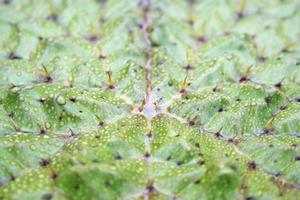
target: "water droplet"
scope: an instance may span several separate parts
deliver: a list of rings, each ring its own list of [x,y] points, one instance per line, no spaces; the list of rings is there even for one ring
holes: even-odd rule
[[[48,122],[45,123],[45,128],[48,129],[50,129],[51,128],[51,124]]]
[[[14,93],[15,93],[19,91],[21,89],[18,87],[14,87],[10,90]]]
[[[34,151],[36,150],[36,146],[32,144],[31,146],[30,144],[30,149]]]
[[[56,102],[60,105],[62,105],[66,104],[66,101],[64,97],[62,96],[58,96],[56,100],[58,101]]]

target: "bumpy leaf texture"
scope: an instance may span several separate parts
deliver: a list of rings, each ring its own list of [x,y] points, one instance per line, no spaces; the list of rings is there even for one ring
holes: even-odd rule
[[[300,0],[294,0],[83,0],[2,0],[0,7],[0,200],[113,200],[117,199],[128,200],[138,199],[161,200],[265,200],[277,199],[296,200],[300,198]]]

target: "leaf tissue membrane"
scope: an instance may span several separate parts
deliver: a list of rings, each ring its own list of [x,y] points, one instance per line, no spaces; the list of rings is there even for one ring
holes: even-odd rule
[[[0,200],[215,200],[300,200],[300,1],[295,0],[67,0],[0,0]]]

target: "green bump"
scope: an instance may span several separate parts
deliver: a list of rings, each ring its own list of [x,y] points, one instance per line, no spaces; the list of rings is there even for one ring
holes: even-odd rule
[[[62,96],[58,96],[56,100],[59,105],[65,105],[66,103],[66,101],[64,97]]]
[[[45,128],[48,129],[50,129],[51,128],[51,124],[48,122],[45,123]]]

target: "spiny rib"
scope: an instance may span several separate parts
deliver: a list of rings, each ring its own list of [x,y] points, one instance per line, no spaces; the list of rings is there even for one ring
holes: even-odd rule
[[[150,0],[143,0],[142,4],[143,8],[143,17],[144,17],[142,29],[145,43],[146,43],[146,49],[147,59],[145,67],[146,69],[146,91],[145,104],[143,112],[147,117],[152,118],[155,114],[156,113],[154,101],[152,94],[152,66],[151,68],[152,60],[152,45],[149,36],[148,29],[150,21],[149,11],[150,7]]]

